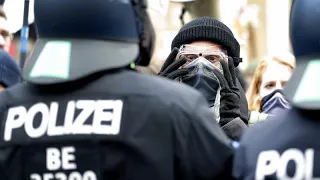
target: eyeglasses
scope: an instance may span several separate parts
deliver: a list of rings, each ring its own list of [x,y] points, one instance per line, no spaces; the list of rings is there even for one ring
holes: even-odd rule
[[[217,67],[221,68],[220,65],[220,61],[225,60],[227,63],[227,59],[228,57],[226,54],[228,53],[224,50],[220,50],[222,49],[218,46],[202,46],[186,45],[182,45],[180,48],[176,59],[178,59],[182,56],[186,57],[187,61],[187,63],[183,65],[183,67],[187,65],[200,57],[206,58],[205,59]]]

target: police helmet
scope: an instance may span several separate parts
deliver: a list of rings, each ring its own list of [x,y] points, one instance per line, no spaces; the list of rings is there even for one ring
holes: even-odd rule
[[[319,27],[320,19],[320,13],[319,9],[320,5],[320,0],[295,0],[292,5],[290,21],[290,35],[293,51],[296,58],[296,63],[297,65],[291,78],[284,89],[287,97],[295,107],[308,110],[320,110],[320,25]]]
[[[25,65],[23,74],[25,81],[36,84],[53,84],[74,81],[95,73],[106,70],[127,67],[133,63],[143,66],[147,66],[152,56],[154,44],[154,31],[151,22],[147,13],[147,0],[40,0],[35,0],[34,5],[35,23],[37,28],[38,36],[38,40],[33,51]]]

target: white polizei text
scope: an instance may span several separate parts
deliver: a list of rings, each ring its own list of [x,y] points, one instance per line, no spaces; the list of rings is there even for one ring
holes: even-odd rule
[[[119,100],[79,100],[77,101],[69,101],[66,110],[59,110],[59,102],[51,102],[49,107],[47,104],[39,102],[35,104],[28,109],[23,106],[13,107],[9,109],[5,125],[4,136],[4,141],[9,141],[12,139],[14,132],[23,127],[27,135],[31,138],[40,138],[46,134],[49,136],[58,136],[74,134],[88,134],[111,135],[119,134],[121,122],[122,111],[123,105],[123,101]],[[63,125],[57,125],[59,111],[65,111]],[[37,120],[41,123],[37,122],[38,126],[34,127],[35,115],[41,115]],[[87,121],[92,114],[92,123],[88,125]],[[82,111],[76,116],[75,114],[76,110]]]

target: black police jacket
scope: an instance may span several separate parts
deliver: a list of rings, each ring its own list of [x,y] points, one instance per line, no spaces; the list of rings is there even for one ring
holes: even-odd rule
[[[224,175],[231,176],[230,160],[234,150],[228,145],[229,141],[213,118],[205,99],[195,90],[182,84],[163,79],[159,77],[140,74],[130,70],[121,70],[103,74],[95,75],[77,82],[57,86],[38,86],[26,83],[18,85],[0,94],[0,180],[41,180],[48,179],[66,180],[71,179],[80,180],[107,180],[111,179],[124,180],[140,180],[207,179],[214,179]]]
[[[270,116],[264,121],[256,124],[247,130],[244,134],[240,142],[240,146],[236,152],[234,161],[233,174],[236,179],[251,180],[255,179],[259,180],[266,179],[299,179],[303,180],[312,179],[318,179],[320,176],[320,142],[319,144],[320,131],[319,112],[305,112],[295,109],[281,111],[274,116]]]

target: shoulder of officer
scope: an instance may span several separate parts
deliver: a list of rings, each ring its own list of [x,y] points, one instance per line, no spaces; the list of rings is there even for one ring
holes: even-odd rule
[[[11,100],[17,98],[21,97],[25,95],[23,90],[22,92],[22,90],[25,85],[25,83],[21,83],[6,89],[5,90],[0,92],[0,109],[7,104],[11,103]]]
[[[112,75],[106,75],[93,82],[89,82],[87,86],[82,86],[80,91],[85,91],[90,85],[90,90],[98,87],[100,91],[131,96],[139,96],[145,98],[154,99],[153,102],[157,102],[159,105],[178,106],[183,109],[187,109],[194,108],[195,104],[198,103],[200,98],[200,102],[206,103],[205,99],[198,91],[187,85],[171,80],[166,79],[161,77],[151,75],[147,75],[130,71],[125,71],[121,73],[116,73]],[[34,88],[31,84],[22,83],[11,88],[7,90],[0,94],[0,106],[8,103],[8,101],[20,99],[26,99],[26,98],[26,96],[30,96],[38,95],[39,92],[34,90]],[[31,99],[33,98],[29,97],[27,99]]]
[[[268,140],[269,142],[272,137],[276,137],[276,134],[281,132],[282,127],[286,125],[287,121],[285,120],[290,116],[287,116],[290,111],[291,110],[283,110],[276,115],[274,116],[269,116],[263,121],[258,122],[252,126],[246,131],[241,139],[241,141],[243,145],[252,143],[253,144],[263,144]]]

